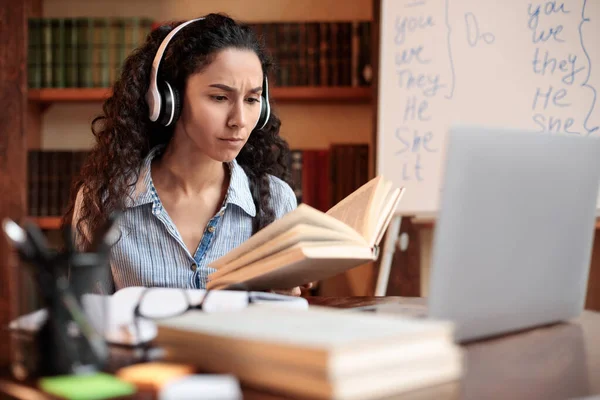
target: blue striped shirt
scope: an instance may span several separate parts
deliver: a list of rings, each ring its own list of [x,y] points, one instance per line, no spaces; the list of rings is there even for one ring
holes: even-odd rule
[[[111,249],[110,259],[111,281],[104,284],[102,291],[111,292],[129,286],[193,288],[205,288],[208,274],[215,271],[207,266],[245,241],[252,235],[253,221],[256,211],[250,190],[248,177],[236,160],[229,163],[230,183],[221,209],[213,216],[205,227],[202,238],[194,254],[190,254],[173,222],[165,210],[153,184],[151,174],[151,161],[162,148],[157,146],[148,155],[142,163],[137,184],[125,202],[125,209],[118,222],[121,233],[120,239]],[[297,207],[296,195],[288,184],[276,177],[270,176],[271,205],[277,219]],[[72,224],[76,224],[81,204],[81,193],[78,194]],[[76,234],[75,242],[81,244]]]

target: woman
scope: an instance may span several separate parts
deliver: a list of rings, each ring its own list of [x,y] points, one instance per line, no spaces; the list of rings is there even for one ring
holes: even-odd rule
[[[150,33],[144,45],[132,53],[125,61],[120,78],[114,84],[112,96],[104,103],[102,114],[91,123],[96,144],[72,189],[71,204],[63,222],[73,225],[76,245],[80,249],[90,249],[92,236],[114,211],[120,211],[119,227],[122,235],[111,250],[110,261],[112,280],[103,290],[110,292],[128,286],[151,286],[204,288],[210,271],[209,264],[246,240],[253,234],[297,206],[295,195],[286,181],[290,178],[285,161],[289,151],[287,144],[279,135],[280,121],[268,108],[266,78],[273,65],[252,30],[223,15],[211,14],[204,18],[160,27]],[[300,288],[277,292],[300,295]]]

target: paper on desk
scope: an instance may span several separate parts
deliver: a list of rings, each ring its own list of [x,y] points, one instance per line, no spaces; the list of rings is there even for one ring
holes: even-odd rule
[[[158,400],[191,400],[201,398],[207,400],[241,400],[243,396],[238,379],[234,375],[226,374],[206,374],[202,375],[192,375],[172,381],[160,390],[158,394]]]
[[[134,310],[146,288],[142,287],[129,287],[120,290],[112,295],[86,294],[82,296],[82,305],[96,330],[102,333],[107,342],[124,345],[136,345],[156,338],[157,330],[155,323],[151,320],[139,317],[136,324],[134,318]],[[235,311],[248,307],[249,295],[251,300],[251,306],[261,306],[282,307],[300,309],[308,309],[308,302],[303,298],[264,292],[252,292],[219,290],[210,292],[202,307],[205,312],[220,312]],[[47,312],[44,308],[28,314],[24,315],[8,324],[10,329],[28,332],[36,332],[47,319]],[[162,301],[160,296],[144,297],[145,307],[155,310],[159,313],[168,314],[173,305],[166,301]],[[198,305],[205,295],[205,290],[187,288],[186,292],[192,305]],[[174,288],[162,288],[156,289],[164,292],[182,290]]]

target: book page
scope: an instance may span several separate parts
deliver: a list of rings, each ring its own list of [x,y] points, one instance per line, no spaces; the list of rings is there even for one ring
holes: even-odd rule
[[[158,325],[162,328],[176,329],[191,333],[196,332],[211,335],[250,340],[255,340],[266,343],[292,345],[313,348],[340,348],[344,346],[369,346],[382,340],[394,339],[405,343],[417,340],[440,339],[449,344],[452,340],[453,324],[447,321],[401,318],[379,315],[375,317],[368,313],[352,313],[318,307],[314,307],[304,311],[265,309],[251,307],[242,311],[227,313],[204,313],[192,311],[181,316],[159,321]]]
[[[392,219],[400,201],[405,191],[405,187],[400,189],[396,189],[389,194],[381,207],[382,211],[375,225],[370,245],[373,246],[379,244],[391,220]]]
[[[361,234],[366,241],[369,241],[370,230],[369,227],[369,221],[372,219],[371,214],[380,212],[374,206],[373,201],[384,182],[382,176],[378,176],[365,184],[327,211],[327,214],[345,223],[350,226],[356,231]]]
[[[374,259],[373,253],[369,247],[356,245],[351,243],[337,242],[320,243],[316,242],[302,243],[302,242],[285,250],[235,270],[217,278],[210,275],[206,288],[213,289],[226,288],[235,283],[241,283],[250,284],[250,280],[260,280],[262,286],[258,289],[254,285],[250,285],[250,290],[280,289],[285,289],[316,281],[336,275],[348,269],[365,263]],[[279,286],[284,282],[287,286]]]
[[[385,219],[385,206],[390,197],[392,190],[392,182],[382,179],[384,183],[381,184],[379,190],[377,190],[375,194],[372,202],[372,206],[373,212],[369,214],[368,219],[368,235],[365,237],[368,239],[369,243],[373,242],[377,234],[377,226],[379,221],[383,218]]]
[[[328,229],[333,233],[338,233],[341,240],[346,240],[350,237],[367,244],[362,235],[343,222],[318,210],[305,204],[300,204],[297,208],[275,221],[252,236],[246,241],[236,248],[218,259],[214,261],[212,265],[226,265],[238,258],[252,251],[263,244],[288,231],[298,224],[305,224]]]
[[[319,227],[303,224],[299,224],[291,229],[291,230],[264,243],[253,250],[227,264],[223,264],[216,261],[207,266],[218,270],[210,275],[212,278],[216,278],[241,267],[286,249],[300,242],[322,242],[340,241],[341,235],[336,231]],[[356,236],[352,237],[348,234],[347,241],[356,243],[358,245],[364,245],[363,241],[356,240]]]

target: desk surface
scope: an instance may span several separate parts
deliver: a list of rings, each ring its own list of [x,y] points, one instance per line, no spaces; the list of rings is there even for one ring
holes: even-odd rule
[[[464,344],[466,372],[460,381],[450,383],[401,395],[402,399],[573,399],[600,394],[600,313],[585,311],[580,317],[570,322],[535,329],[491,339]],[[425,306],[423,299],[415,298],[389,297],[380,298],[366,297],[339,298],[310,297],[309,304],[342,308],[360,307],[381,303],[400,303]],[[250,388],[244,388],[244,399],[283,399],[283,397]],[[14,385],[5,379],[0,381],[0,394],[9,392],[22,385]],[[127,355],[121,362],[128,362]]]
[[[495,338],[473,342],[463,345],[465,352],[465,374],[459,381],[402,395],[402,399],[564,399],[573,399],[597,395],[600,400],[600,312],[584,311],[581,316],[569,323],[557,324],[524,331]],[[310,304],[340,307],[359,307],[385,302],[401,303],[415,305],[421,303],[425,309],[425,299],[417,298],[387,297],[380,298],[318,298],[310,299]]]

